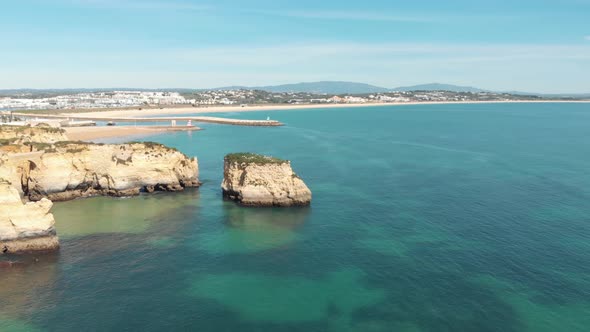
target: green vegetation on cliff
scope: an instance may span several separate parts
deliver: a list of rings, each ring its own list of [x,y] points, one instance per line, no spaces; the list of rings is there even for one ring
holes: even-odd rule
[[[282,164],[287,163],[289,161],[269,156],[266,156],[258,154],[252,153],[233,153],[225,156],[225,161],[232,163],[262,164],[260,165],[269,164]]]
[[[0,146],[2,146],[11,145],[19,140],[19,138],[10,138],[8,139],[0,139]]]
[[[0,125],[0,132],[27,133],[43,132],[50,133],[61,133],[61,134],[65,133],[65,130],[60,128],[56,128],[45,126],[38,126],[34,127],[28,126],[18,126],[4,125]]]

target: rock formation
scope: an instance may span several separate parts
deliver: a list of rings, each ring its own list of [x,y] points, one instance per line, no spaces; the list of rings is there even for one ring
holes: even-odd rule
[[[59,246],[59,242],[54,227],[55,223],[53,215],[49,212],[53,204],[50,200],[44,199],[35,203],[29,202],[24,205],[17,190],[6,180],[0,178],[0,255],[8,253],[13,253],[56,250]]]
[[[310,204],[312,196],[311,192],[305,184],[293,171],[289,161],[253,154],[241,153],[226,155],[224,162],[224,179],[222,185],[223,194],[225,198],[232,199],[245,206],[277,206],[281,207],[296,206],[305,206]]]
[[[58,142],[52,146],[35,161],[30,162],[30,167],[23,181],[23,192],[32,202],[47,198],[53,201],[62,201],[82,197],[105,195],[118,197],[136,195],[143,191],[147,192],[160,191],[180,191],[187,187],[196,187],[200,185],[198,178],[198,163],[196,158],[190,158],[178,151],[156,143],[97,144],[78,142]]]
[[[49,212],[53,204],[49,199],[59,201],[98,195],[123,196],[137,195],[141,192],[166,191],[180,191],[187,187],[196,187],[200,185],[198,178],[198,163],[196,158],[190,158],[174,149],[155,143],[99,144],[79,142],[69,142],[62,129],[0,126],[0,253],[11,253],[53,250],[60,246],[55,232],[53,215]],[[23,203],[23,197],[34,202]]]
[[[62,129],[46,127],[32,127],[12,126],[0,125],[0,177],[13,184],[14,187],[22,196],[23,192],[23,184],[27,182],[26,178],[31,166],[27,156],[37,151],[43,151],[50,148],[52,144],[62,141],[67,141],[67,137]]]
[[[158,191],[178,191],[188,187],[195,187],[199,185],[198,176],[198,164],[196,158],[189,158],[176,150],[154,143],[138,143],[110,145],[68,141],[64,131],[60,129],[44,127],[22,127],[0,126],[0,177],[10,181],[20,194],[33,201],[38,201],[44,197],[56,201],[99,195],[122,196],[136,195],[143,191],[149,192]]]
[[[23,194],[22,185],[21,183],[25,175],[28,174],[29,162],[25,160],[15,160],[11,158],[11,154],[7,154],[0,151],[0,177],[13,185],[14,187],[19,193],[21,195]]]

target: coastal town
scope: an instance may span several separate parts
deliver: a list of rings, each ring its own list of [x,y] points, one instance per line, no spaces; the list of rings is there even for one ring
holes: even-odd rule
[[[235,89],[235,90],[185,91],[180,92],[164,91],[105,91],[47,95],[38,93],[18,93],[0,96],[0,110],[57,110],[80,109],[103,109],[157,107],[188,107],[201,107],[231,105],[235,106],[262,105],[308,105],[390,103],[445,102],[504,101],[545,100],[539,96],[489,92],[418,91],[395,91],[384,93],[360,94],[344,94],[334,95],[299,92],[284,92],[280,93],[257,90]]]
[[[195,100],[187,100],[177,92],[152,92],[130,91],[114,91],[110,92],[97,92],[59,95],[47,97],[39,97],[39,95],[30,93],[5,97],[0,97],[0,110],[41,110],[64,109],[82,109],[105,108],[114,108],[135,107],[143,105],[164,105],[191,104]]]

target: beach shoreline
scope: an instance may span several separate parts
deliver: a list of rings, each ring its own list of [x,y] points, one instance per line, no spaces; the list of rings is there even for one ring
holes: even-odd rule
[[[109,110],[89,112],[82,111],[74,113],[78,116],[86,116],[96,118],[150,116],[192,114],[225,113],[234,113],[264,111],[305,110],[312,109],[352,108],[365,107],[402,106],[429,105],[450,105],[473,104],[503,104],[526,103],[590,103],[590,100],[538,100],[524,101],[476,101],[454,102],[418,102],[396,103],[375,103],[353,104],[316,104],[294,105],[268,105],[238,106],[187,107],[166,107],[155,109]],[[70,115],[73,113],[63,113],[63,115]]]
[[[136,110],[113,110],[75,113],[77,116],[107,119],[113,117],[163,116],[168,115],[219,113],[239,113],[243,112],[297,110],[350,108],[395,106],[436,105],[486,104],[512,104],[516,103],[520,104],[533,103],[590,103],[588,100],[572,101],[548,101],[545,100],[541,101],[479,101],[457,102],[426,102],[390,103],[344,104],[314,105],[284,105],[262,106],[218,106],[203,108],[196,108],[192,107],[178,108],[171,107],[167,108]],[[117,126],[111,127],[100,126],[96,127],[78,127],[64,128],[70,140],[89,141],[112,138],[139,137],[174,131],[189,131],[200,130],[200,127],[188,128],[180,126],[175,127],[167,126]]]

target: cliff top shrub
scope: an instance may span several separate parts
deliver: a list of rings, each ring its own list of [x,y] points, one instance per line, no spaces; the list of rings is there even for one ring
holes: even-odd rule
[[[19,140],[19,139],[17,136],[16,138],[2,139],[0,139],[0,146],[12,145],[15,142]]]
[[[126,144],[142,144],[147,147],[145,148],[154,149],[164,149],[170,151],[174,151],[179,153],[183,155],[184,157],[189,158],[186,154],[183,153],[179,150],[177,148],[168,146],[160,143],[148,141],[133,141],[128,143],[123,143]]]
[[[27,126],[20,126],[4,125],[0,125],[0,131],[9,132],[21,133],[28,132],[33,132],[38,131],[36,132],[58,133],[65,133],[65,130],[60,128],[56,128],[43,126],[39,127],[39,126],[35,127]]]
[[[27,142],[27,143],[23,145],[30,146],[36,151],[39,151],[52,152],[55,150],[52,143],[43,143],[31,142]]]
[[[288,163],[288,161],[270,156],[268,156],[252,153],[233,153],[225,156],[225,161],[232,163],[251,163],[264,165],[267,164],[279,164]]]
[[[70,145],[83,145],[85,146],[94,145],[96,144],[92,142],[76,141],[60,141],[53,144],[58,147],[62,147]]]

